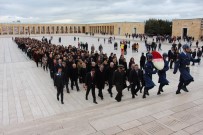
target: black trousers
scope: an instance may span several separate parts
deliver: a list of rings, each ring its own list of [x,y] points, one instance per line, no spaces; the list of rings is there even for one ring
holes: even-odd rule
[[[172,69],[174,61],[175,60],[170,60],[170,69]]]
[[[120,102],[122,97],[122,89],[120,89],[116,88],[117,92],[118,92],[115,98],[118,102]]]
[[[185,82],[181,80],[180,82],[179,80],[178,89],[177,91],[181,92],[179,91],[183,88],[181,87],[185,87],[191,83],[189,82],[185,83]]]
[[[37,66],[38,68],[38,61],[35,61]]]
[[[97,89],[100,90],[98,92],[98,96],[102,98],[103,98],[102,88]]]
[[[50,71],[50,76],[53,80],[54,78],[54,73],[51,69]]]
[[[87,98],[91,89],[92,93],[93,101],[96,101],[95,88],[94,86],[89,87],[88,85],[86,93],[86,96]]]
[[[69,91],[69,90],[68,83],[69,85],[68,81],[65,81],[65,86],[68,93]]]
[[[140,90],[140,86],[141,87],[139,82],[137,83],[135,83],[131,84],[131,94],[133,95],[138,94],[136,93]],[[135,88],[136,86],[136,90]]]
[[[113,87],[111,79],[109,82],[108,80],[109,89],[108,87],[108,91],[111,95],[112,93],[112,89]]]
[[[71,87],[73,90],[74,83],[75,85],[77,90],[79,90],[78,81],[79,80],[71,80]]]
[[[58,99],[60,94],[61,96],[61,102],[63,102],[63,87],[61,86],[62,87],[57,87],[57,97]]]
[[[48,66],[46,65],[44,66],[43,64],[43,68],[45,71],[45,68],[47,72],[48,70]]]

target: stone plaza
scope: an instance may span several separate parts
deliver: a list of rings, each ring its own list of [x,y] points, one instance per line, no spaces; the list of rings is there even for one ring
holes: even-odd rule
[[[44,71],[41,67],[37,68],[35,62],[29,59],[17,46],[12,40],[11,36],[2,36],[0,39],[0,135],[116,135],[191,135],[189,134],[199,135],[203,135],[203,86],[202,82],[203,76],[202,64],[191,66],[191,73],[195,81],[188,86],[189,93],[182,92],[179,96],[175,94],[179,79],[179,72],[175,76],[172,69],[167,72],[167,77],[170,82],[168,86],[164,87],[164,93],[158,96],[157,94],[158,88],[158,74],[154,75],[153,78],[157,86],[150,91],[150,96],[143,100],[140,92],[135,99],[131,99],[131,93],[126,88],[123,92],[123,100],[119,104],[115,99],[110,97],[107,91],[107,86],[104,90],[104,100],[97,99],[98,105],[93,104],[90,96],[88,101],[85,100],[85,91],[80,84],[81,91],[70,90],[70,94],[64,92],[64,106],[57,101],[56,96],[56,89],[53,84],[53,81],[50,77],[49,72]],[[53,35],[53,43],[58,44],[59,35],[62,39],[61,45],[73,45],[77,46],[78,41],[73,41],[74,37],[79,37],[80,42],[88,42],[90,51],[91,44],[94,44],[97,51],[99,45],[102,44],[104,53],[110,54],[111,52],[116,53],[118,58],[121,54],[120,49],[114,50],[113,44],[108,44],[107,39],[105,43],[103,39],[109,37],[108,35],[104,36],[98,35],[91,37],[83,34]],[[144,42],[139,39],[131,40],[131,44],[136,43],[140,43],[139,53],[133,53],[129,47],[126,57],[128,63],[131,57],[135,57],[135,62],[139,65],[139,60],[142,52],[146,52]],[[164,42],[160,53],[167,52],[171,48],[171,44]],[[116,43],[126,38],[122,36],[116,36]],[[35,35],[32,37],[41,40],[43,35]],[[116,91],[113,87],[113,93],[115,98]],[[51,35],[44,35],[49,39]],[[199,42],[202,47],[203,43]],[[101,40],[98,42],[98,37]],[[96,96],[98,91],[96,89]]]

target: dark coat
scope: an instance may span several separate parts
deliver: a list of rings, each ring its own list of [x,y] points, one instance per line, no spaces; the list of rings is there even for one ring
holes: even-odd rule
[[[193,51],[192,54],[192,58],[195,58],[197,56],[197,52],[195,51]]]
[[[129,76],[129,82],[132,83],[137,84],[141,82],[142,82],[143,76],[143,74],[141,70],[135,71],[137,70],[131,70]]]
[[[146,58],[143,54],[140,59],[140,65],[143,66],[144,66],[146,61]]]
[[[105,81],[105,71],[102,71],[102,72],[99,70],[97,70],[96,75],[96,84],[98,89],[104,89]]]
[[[115,68],[108,67],[106,73],[107,78],[108,82],[112,84],[113,82],[113,76],[115,69]]]
[[[144,68],[144,75],[145,87],[149,89],[153,88],[155,85],[153,81],[152,80],[152,74],[156,74],[156,72],[158,71],[154,70],[154,66],[152,62],[151,61],[147,61]]]
[[[95,75],[94,77],[91,76],[91,72],[88,72],[86,75],[85,81],[85,85],[88,87],[93,88],[91,87],[95,87],[96,83]]]
[[[78,74],[78,68],[71,68],[70,71],[70,79],[74,81],[77,81],[79,75]]]
[[[83,84],[84,82],[85,84],[85,79],[87,72],[87,68],[81,68],[80,71],[80,76]]]
[[[39,62],[40,60],[40,54],[34,53],[34,56],[33,57],[35,62]]]
[[[179,58],[177,62],[175,63],[174,74],[176,73],[179,68],[180,74],[180,81],[183,81],[185,83],[190,83],[190,82],[195,80],[193,78],[190,74],[190,68],[188,66],[190,65],[190,61],[195,62],[199,62],[199,59],[193,59],[189,53],[186,53],[186,54],[182,52],[183,53],[180,53],[178,58]]]
[[[125,80],[126,82],[125,76],[125,72],[124,71],[120,72],[117,70],[116,70],[113,75],[113,84],[117,87],[115,88],[119,91],[122,91],[125,87]]]
[[[172,60],[174,61],[176,59],[176,55],[175,52],[174,52],[170,50],[168,52],[168,57],[169,61]]]
[[[50,69],[50,71],[53,66],[53,58],[48,57],[48,63],[47,61],[49,69]]]
[[[68,68],[66,67],[62,67],[62,71],[64,75],[64,81],[67,83],[69,81],[68,78],[69,80],[68,75]]]
[[[169,82],[166,78],[166,71],[170,70],[169,69],[169,62],[168,61],[164,61],[165,65],[164,63],[164,68],[163,69],[158,71],[158,74],[159,78],[158,83],[166,85],[168,85]]]
[[[61,88],[64,87],[65,83],[64,79],[64,75],[62,72],[61,75],[58,73],[57,72],[54,76],[54,84],[57,88]]]

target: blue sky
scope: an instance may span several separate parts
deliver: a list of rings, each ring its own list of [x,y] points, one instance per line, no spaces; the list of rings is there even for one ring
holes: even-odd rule
[[[203,18],[203,0],[158,0],[154,1],[150,0],[14,0],[0,0],[0,23],[8,23],[19,20],[24,23],[94,23],[117,22],[122,22],[126,21],[135,22],[142,22],[150,18],[165,19],[171,20],[174,19],[202,18]]]

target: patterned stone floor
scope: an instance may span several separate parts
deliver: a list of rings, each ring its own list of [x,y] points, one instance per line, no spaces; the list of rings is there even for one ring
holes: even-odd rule
[[[189,134],[199,135],[203,135],[203,83],[202,85],[203,74],[202,65],[196,65],[191,68],[191,73],[196,80],[187,88],[191,91],[177,96],[175,93],[178,84],[179,74],[173,75],[170,69],[167,74],[170,85],[165,87],[165,92],[159,96],[156,95],[157,91],[157,87],[150,91],[150,96],[143,100],[140,93],[135,99],[131,99],[131,94],[126,89],[124,92],[123,102],[117,103],[114,99],[110,97],[105,88],[104,93],[104,102],[97,98],[98,105],[93,104],[90,96],[87,102],[84,97],[86,91],[81,88],[80,92],[74,90],[69,94],[65,93],[64,105],[61,105],[56,99],[56,90],[53,86],[53,82],[50,78],[49,73],[44,71],[41,67],[37,68],[34,62],[28,59],[26,55],[20,51],[10,37],[0,37],[0,135],[30,135],[28,134],[40,135],[45,134],[56,135],[110,135],[114,134],[123,135],[166,135],[170,134],[177,135],[191,135]],[[97,49],[100,42],[104,47],[104,52],[110,53],[112,51],[119,56],[121,51],[114,51],[112,45],[107,43],[105,45],[101,36],[99,44],[97,38],[88,37],[80,35],[80,41],[87,42],[89,43],[89,48],[93,43]],[[140,42],[140,52],[133,54],[130,48],[128,49],[127,62],[132,56],[139,62],[140,53],[145,52],[144,43],[137,40],[131,42]],[[76,45],[78,43],[73,41],[73,36],[62,36],[62,44],[65,45],[71,44]],[[171,46],[165,42],[162,47],[166,52]],[[53,42],[58,44],[58,36],[54,36]],[[154,81],[158,86],[157,79],[157,75],[153,76]],[[34,38],[40,39],[43,37],[39,36]],[[124,37],[117,37],[118,41]],[[113,92],[116,93],[114,87]]]

